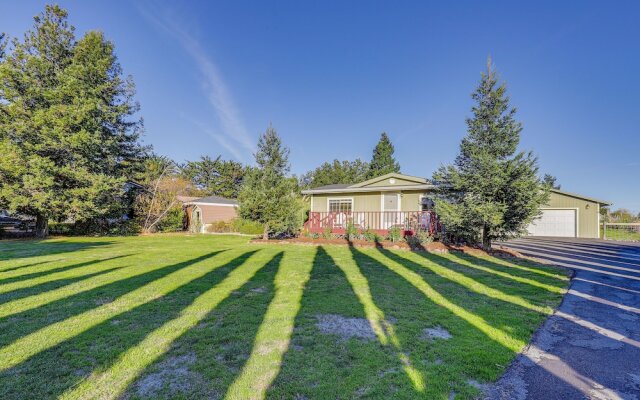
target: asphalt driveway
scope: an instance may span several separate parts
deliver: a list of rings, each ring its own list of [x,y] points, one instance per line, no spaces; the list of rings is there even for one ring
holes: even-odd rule
[[[640,399],[640,244],[597,240],[546,238],[524,238],[500,244],[542,261],[575,269],[570,289],[556,313],[550,317],[537,333],[529,346],[514,362],[489,395],[490,399],[564,399]]]

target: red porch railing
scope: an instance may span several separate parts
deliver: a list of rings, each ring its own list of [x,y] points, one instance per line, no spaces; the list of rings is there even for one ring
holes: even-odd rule
[[[351,212],[310,212],[308,220],[303,227],[309,232],[316,233],[322,233],[328,226],[334,234],[344,234],[347,227],[351,222],[358,230],[370,230],[380,234],[387,234],[392,227],[398,227],[403,233],[403,235],[412,235],[418,232],[423,231],[433,234],[441,230],[436,214],[432,211],[358,211]]]

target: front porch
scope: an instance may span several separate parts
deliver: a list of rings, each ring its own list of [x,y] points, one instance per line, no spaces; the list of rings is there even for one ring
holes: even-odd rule
[[[323,233],[327,228],[331,229],[331,233],[336,234],[342,234],[346,233],[347,225],[352,224],[357,230],[369,230],[382,235],[387,235],[390,229],[394,227],[399,228],[403,236],[409,235],[413,235],[419,232],[426,232],[432,235],[441,230],[441,226],[434,211],[339,211],[337,212],[310,212],[308,221],[304,224],[304,228],[307,232],[314,233]]]

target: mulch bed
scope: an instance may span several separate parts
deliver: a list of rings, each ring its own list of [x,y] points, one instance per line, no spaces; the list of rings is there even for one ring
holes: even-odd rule
[[[269,240],[255,239],[250,242],[257,244],[290,244],[316,246],[327,245],[333,245],[352,246],[358,248],[372,248],[376,247],[386,249],[399,249],[413,251],[423,251],[435,253],[462,252],[468,254],[477,256],[488,255],[486,251],[476,247],[456,245],[449,245],[437,241],[422,245],[418,248],[412,248],[405,241],[397,242],[386,241],[373,242],[362,240],[356,240],[348,241],[347,239],[339,238],[327,239],[321,238],[302,237],[283,239],[271,239]],[[496,249],[491,251],[490,255],[500,257],[522,257],[519,253],[506,249]]]

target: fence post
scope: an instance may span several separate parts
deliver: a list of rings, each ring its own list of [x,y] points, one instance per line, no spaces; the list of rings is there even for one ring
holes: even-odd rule
[[[604,222],[603,223],[603,239],[606,240],[607,238],[606,233],[607,233],[606,229],[607,231],[607,225],[606,221]]]

